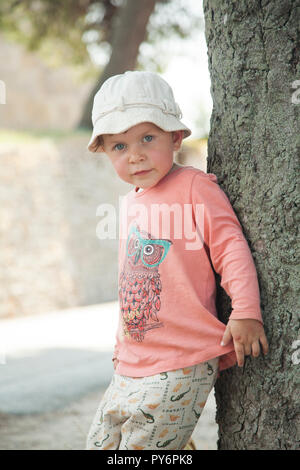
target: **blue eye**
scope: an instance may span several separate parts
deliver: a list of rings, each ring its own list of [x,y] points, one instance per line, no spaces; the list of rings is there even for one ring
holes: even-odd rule
[[[153,140],[153,136],[149,135],[146,135],[144,138],[145,141],[147,142],[151,142]]]
[[[119,143],[114,146],[114,150],[115,150],[119,151],[124,150],[125,146],[124,144]]]

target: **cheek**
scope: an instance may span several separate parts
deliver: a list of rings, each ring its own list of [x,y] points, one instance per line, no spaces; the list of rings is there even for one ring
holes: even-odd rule
[[[124,164],[122,164],[122,160],[120,159],[111,159],[112,164],[115,170],[118,174],[123,172],[124,170]]]
[[[117,160],[113,161],[112,162],[113,166],[116,172],[120,178],[127,181],[128,179],[128,168],[126,163],[120,159]]]
[[[162,170],[169,171],[169,170],[173,164],[173,152],[168,149],[167,148],[164,152],[160,151],[156,152],[152,155],[152,161],[156,166]]]

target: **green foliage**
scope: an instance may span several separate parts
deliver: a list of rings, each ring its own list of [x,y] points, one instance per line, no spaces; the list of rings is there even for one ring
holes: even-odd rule
[[[64,63],[82,64],[90,62],[85,43],[82,41],[82,37],[87,27],[85,19],[87,8],[91,1],[66,0],[62,1],[56,0],[25,0],[21,1],[9,0],[0,3],[0,27],[5,36],[17,42],[21,43],[31,51],[39,51],[44,57],[48,57],[53,65],[60,65]]]
[[[58,66],[65,64],[69,64],[92,67],[91,54],[92,49],[99,48],[104,56],[109,56],[113,27],[113,20],[118,10],[123,5],[123,0],[0,0],[0,29],[7,38],[23,44],[28,49],[32,51],[38,51],[47,61],[49,65]],[[149,47],[145,49],[146,53],[140,53],[139,63],[140,69],[149,64],[155,69],[160,70],[165,66],[165,59],[164,54],[157,55],[160,43],[171,37],[184,38],[190,34],[196,28],[203,27],[202,19],[193,14],[189,6],[192,1],[174,0],[157,0],[157,5],[148,25],[146,43]]]

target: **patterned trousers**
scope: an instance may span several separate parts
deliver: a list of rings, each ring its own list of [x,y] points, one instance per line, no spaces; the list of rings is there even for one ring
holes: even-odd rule
[[[206,402],[208,396],[215,383],[218,373],[218,357],[209,361],[181,369],[170,371],[147,377],[135,378],[115,374],[101,401],[96,413],[87,438],[86,450],[179,450],[184,448],[192,434]]]

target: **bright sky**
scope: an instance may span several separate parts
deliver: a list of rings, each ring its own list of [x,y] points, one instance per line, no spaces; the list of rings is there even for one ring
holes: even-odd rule
[[[168,66],[166,72],[162,74],[167,81],[172,86],[175,97],[183,113],[183,122],[191,128],[192,132],[191,138],[200,137],[205,133],[209,132],[209,123],[212,110],[212,101],[210,93],[211,82],[208,67],[207,49],[204,31],[192,32],[191,38],[181,41],[177,48],[172,45],[172,50],[175,49],[175,53]],[[202,1],[189,0],[185,0],[185,4],[196,17],[204,17],[202,5]],[[176,49],[181,52],[176,55]]]
[[[199,35],[198,41],[187,46],[191,54],[184,57],[175,57],[171,61],[166,71],[162,75],[171,86],[173,90],[175,98],[181,109],[183,114],[183,121],[192,131],[192,137],[200,137],[205,133],[209,133],[209,122],[212,109],[212,101],[210,93],[210,79],[207,60],[207,55],[205,39],[203,34]]]

